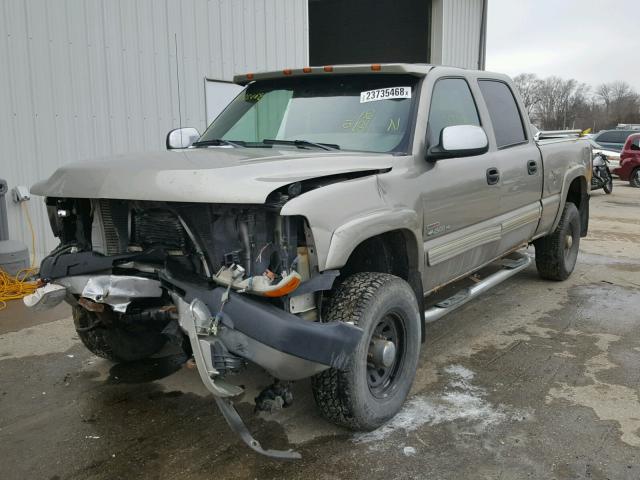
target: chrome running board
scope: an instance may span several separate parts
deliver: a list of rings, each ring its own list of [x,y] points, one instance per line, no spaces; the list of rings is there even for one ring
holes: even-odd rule
[[[425,323],[430,323],[435,321],[454,310],[493,287],[501,283],[529,266],[532,260],[526,253],[518,253],[518,259],[506,258],[502,259],[502,269],[490,275],[476,284],[470,287],[462,289],[450,297],[437,303],[429,309],[425,310],[424,315]]]

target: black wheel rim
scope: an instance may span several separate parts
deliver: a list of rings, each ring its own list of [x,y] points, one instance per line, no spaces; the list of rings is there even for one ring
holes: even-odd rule
[[[575,265],[578,253],[580,236],[580,226],[578,222],[573,222],[570,226],[565,235],[563,248],[564,260],[566,269],[571,271]]]
[[[367,357],[367,367],[366,371],[368,387],[372,395],[377,398],[384,398],[389,396],[395,389],[401,376],[403,367],[406,349],[406,330],[404,321],[401,315],[394,312],[390,312],[383,316],[376,325],[373,330],[372,336],[369,340],[369,349]],[[373,343],[376,339],[391,342],[395,345],[395,355],[392,364],[387,367],[374,363],[372,356],[372,349]]]

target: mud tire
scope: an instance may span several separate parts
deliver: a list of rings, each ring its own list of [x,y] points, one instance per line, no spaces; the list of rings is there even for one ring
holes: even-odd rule
[[[534,241],[536,257],[536,265],[540,278],[556,281],[566,280],[574,270],[578,255],[581,230],[580,215],[574,203],[566,202],[560,222],[553,233]]]
[[[313,395],[321,414],[330,421],[353,430],[373,430],[391,419],[401,408],[409,392],[414,379],[418,363],[421,340],[421,319],[415,295],[408,283],[390,274],[365,272],[351,275],[337,288],[330,302],[326,317],[327,321],[351,322],[362,328],[364,332],[361,342],[352,354],[345,370],[329,369],[312,378]],[[396,334],[397,350],[389,382],[381,384],[386,389],[381,392],[371,387],[370,371],[371,367],[369,347],[373,336],[379,334],[379,327],[392,320],[395,329],[403,334]]]
[[[167,341],[167,337],[158,332],[147,330],[133,331],[117,325],[106,327],[98,325],[92,329],[84,330],[97,322],[95,314],[79,307],[73,307],[73,318],[77,333],[81,341],[93,354],[116,363],[124,363],[144,359],[159,351]]]

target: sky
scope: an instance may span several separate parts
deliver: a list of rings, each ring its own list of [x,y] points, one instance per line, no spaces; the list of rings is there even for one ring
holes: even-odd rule
[[[640,93],[640,0],[488,0],[487,56],[486,61],[487,70],[505,73],[511,76],[526,72],[543,77],[554,75],[564,78],[574,78],[593,87],[601,83],[622,80],[628,82]]]

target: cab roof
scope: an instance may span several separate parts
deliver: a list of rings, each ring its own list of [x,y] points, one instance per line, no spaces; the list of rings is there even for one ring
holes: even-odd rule
[[[264,72],[242,74],[234,76],[233,81],[238,84],[243,85],[255,80],[274,79],[288,77],[315,76],[320,76],[336,74],[375,74],[379,73],[396,74],[407,74],[421,77],[426,75],[435,66],[427,64],[387,63],[383,64],[353,64],[329,66],[318,66],[293,69],[287,69]]]

